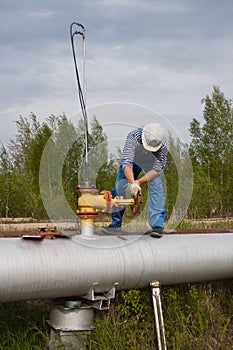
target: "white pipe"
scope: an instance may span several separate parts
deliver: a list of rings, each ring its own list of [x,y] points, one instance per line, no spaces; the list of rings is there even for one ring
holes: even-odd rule
[[[4,238],[0,240],[0,302],[14,301],[32,299],[40,299],[86,295],[94,284],[96,293],[110,290],[115,283],[119,283],[117,289],[143,288],[153,281],[157,280],[166,285],[171,284],[233,278],[233,233],[217,233],[219,234],[166,235],[161,239],[152,238],[148,236],[126,236],[122,237],[96,236],[98,235],[83,237],[82,235],[69,238],[44,239],[40,241],[26,240],[19,238]]]

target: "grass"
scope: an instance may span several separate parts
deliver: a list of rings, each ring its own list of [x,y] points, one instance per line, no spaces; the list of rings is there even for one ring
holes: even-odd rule
[[[46,323],[46,317],[48,314],[48,308],[46,304],[40,301],[28,301],[22,302],[0,304],[0,350],[43,350],[48,349],[49,339],[49,329]]]
[[[183,229],[203,229],[220,228],[218,229],[225,228],[233,228],[233,219],[231,218],[223,220],[224,219],[212,219],[188,220],[186,219],[181,222],[178,228]]]
[[[173,350],[233,350],[233,301],[232,297],[233,285],[233,280],[227,280],[196,284],[169,286],[161,286],[161,293],[167,348]],[[95,318],[95,328],[87,338],[87,350],[140,350],[157,349],[157,342],[153,308],[150,288],[142,290],[135,289],[118,292],[108,311],[96,311]],[[49,348],[50,329],[46,322],[49,315],[48,305],[40,301],[23,302],[0,304],[0,350],[45,350]],[[61,344],[56,350],[66,349]]]
[[[196,284],[162,288],[162,302],[167,348],[174,350],[232,350],[233,346],[233,308],[232,295],[233,281],[221,281],[219,282]],[[138,290],[123,291],[117,294],[117,298],[108,313],[96,315],[95,328],[88,340],[89,350],[107,350],[111,349],[120,350],[124,349],[129,350],[133,349],[138,350],[157,349],[157,340],[155,332],[154,317],[153,308],[151,298],[151,291],[149,289],[140,291]]]

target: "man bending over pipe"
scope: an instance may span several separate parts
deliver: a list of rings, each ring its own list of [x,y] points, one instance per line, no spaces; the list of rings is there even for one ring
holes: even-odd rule
[[[152,229],[150,235],[153,237],[161,238],[163,234],[163,225],[166,214],[164,204],[164,194],[162,180],[162,172],[166,164],[168,150],[165,139],[165,130],[162,125],[155,123],[149,123],[142,128],[138,128],[128,133],[125,141],[121,163],[119,167],[115,183],[115,187],[112,190],[112,197],[121,196],[125,196],[125,192],[129,193],[132,197],[136,197],[139,194],[141,194],[141,184],[148,182],[148,221]],[[125,211],[125,208],[120,210],[115,209],[112,214],[112,223],[107,227],[102,230],[105,233],[113,233],[121,230],[123,216]],[[139,176],[142,170],[145,174],[139,178]]]

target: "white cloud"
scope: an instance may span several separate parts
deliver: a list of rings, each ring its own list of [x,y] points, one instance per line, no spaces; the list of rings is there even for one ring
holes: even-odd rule
[[[32,11],[34,12],[30,12],[26,14],[26,18],[32,18],[32,20],[43,19],[48,19],[46,18],[54,16],[56,12],[54,11]]]
[[[136,11],[138,11],[151,12],[151,11],[159,13],[164,13],[177,12],[175,13],[181,12],[181,13],[189,11],[190,5],[187,5],[187,2],[181,0],[177,0],[174,4],[174,0],[162,0],[164,1],[156,0],[143,0],[145,1],[138,0],[134,0],[132,3],[132,0],[99,0],[96,2],[98,2],[100,6],[104,6],[108,8],[119,8],[124,10],[126,8],[130,8],[134,7]]]
[[[117,101],[137,103],[156,109],[178,125],[183,134],[187,133],[187,128],[192,118],[201,116],[201,98],[210,93],[213,84],[219,85],[227,97],[233,97],[231,73],[232,69],[233,49],[231,44],[233,25],[231,17],[233,3],[225,0],[221,3],[209,0],[205,2],[199,0],[192,2],[185,0],[147,0],[143,1],[113,0],[85,0],[64,2],[59,0],[53,3],[45,1],[20,1],[12,0],[10,7],[9,2],[2,0],[0,14],[0,78],[1,84],[0,107],[0,119],[1,127],[0,140],[7,140],[15,132],[12,121],[17,119],[19,114],[28,115],[32,111],[42,119],[51,114],[72,113],[79,109],[69,35],[69,25],[75,20],[85,25],[87,34],[86,39],[87,48],[88,106],[98,103]],[[78,44],[77,51],[80,64],[81,56],[81,48]]]

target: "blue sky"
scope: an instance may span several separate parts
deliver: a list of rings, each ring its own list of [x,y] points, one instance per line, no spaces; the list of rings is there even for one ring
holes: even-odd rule
[[[213,85],[218,85],[228,99],[233,97],[232,71],[233,57],[232,35],[233,31],[233,2],[229,0],[218,1],[214,0],[99,0],[39,0],[1,0],[0,15],[0,80],[1,84],[0,105],[0,141],[6,144],[16,131],[14,122],[21,115],[25,117],[32,112],[42,121],[51,114],[58,115],[64,113],[69,117],[74,116],[79,110],[69,34],[69,26],[74,21],[82,23],[86,28],[87,68],[87,107],[118,102],[125,104],[135,104],[159,112],[167,121],[173,125],[185,141],[189,141],[188,123],[195,117],[201,121],[202,109],[201,99],[212,92]],[[136,122],[134,113],[124,114],[124,107],[120,112],[106,115],[95,112],[97,119],[102,123],[126,122],[131,125],[148,121],[143,112]],[[89,119],[94,112],[90,111]]]

